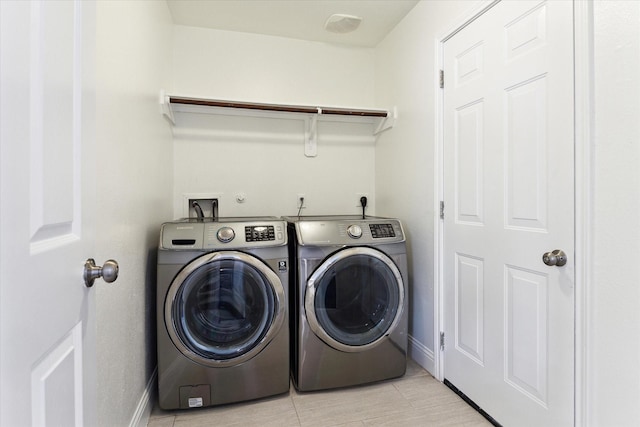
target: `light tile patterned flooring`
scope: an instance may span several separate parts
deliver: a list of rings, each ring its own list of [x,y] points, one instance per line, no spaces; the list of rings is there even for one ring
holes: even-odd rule
[[[346,427],[365,426],[492,426],[484,418],[449,389],[414,362],[409,360],[406,375],[400,378],[368,385],[332,390],[301,393],[291,387],[290,393],[259,400],[222,406],[180,411],[164,411],[156,407],[152,411],[148,427],[261,426],[283,427],[288,426],[317,427],[342,426]]]

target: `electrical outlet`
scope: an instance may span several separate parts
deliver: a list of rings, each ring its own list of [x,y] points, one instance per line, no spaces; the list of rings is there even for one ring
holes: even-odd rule
[[[356,202],[355,206],[359,208],[361,208],[362,207],[360,199],[363,197],[366,197],[368,202],[369,202],[369,200],[368,193],[356,193]],[[369,203],[367,203],[367,206],[369,206]]]
[[[308,207],[307,201],[306,197],[304,193],[299,193],[297,194],[296,203],[296,209],[304,209]]]

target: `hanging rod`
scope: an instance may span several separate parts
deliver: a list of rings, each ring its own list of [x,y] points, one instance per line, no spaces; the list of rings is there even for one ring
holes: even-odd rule
[[[258,103],[241,102],[221,100],[214,100],[206,99],[169,96],[169,103],[174,104],[193,105],[215,107],[244,109],[266,111],[315,114],[330,115],[338,115],[368,117],[375,117],[384,118],[389,117],[389,112],[384,110],[345,109],[329,107],[316,107],[274,104]]]

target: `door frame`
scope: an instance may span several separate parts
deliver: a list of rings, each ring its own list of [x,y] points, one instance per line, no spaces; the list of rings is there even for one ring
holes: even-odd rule
[[[590,232],[593,228],[593,200],[592,191],[594,187],[593,160],[593,25],[593,3],[588,0],[573,0],[574,78],[574,216],[575,237],[574,248],[575,257],[574,312],[574,426],[586,425],[588,413],[587,402],[589,355],[590,342],[587,335],[588,321],[591,317],[591,305],[590,294],[592,273],[593,245]],[[435,232],[434,251],[434,325],[433,335],[434,375],[440,381],[444,380],[444,353],[440,348],[440,332],[444,330],[444,231],[443,220],[439,217],[440,204],[444,196],[444,93],[440,86],[439,72],[444,68],[444,43],[502,0],[481,0],[472,10],[461,16],[445,31],[435,38],[434,78],[435,106],[435,139],[434,166],[435,170],[434,191],[434,228]]]

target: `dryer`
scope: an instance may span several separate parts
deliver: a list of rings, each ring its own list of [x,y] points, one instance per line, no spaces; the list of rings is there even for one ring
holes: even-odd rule
[[[276,218],[224,218],[207,222],[190,219],[162,224],[157,265],[157,339],[159,406],[164,409],[193,408],[248,400],[289,392],[288,257],[286,223]]]
[[[406,370],[408,293],[407,286],[407,259],[405,238],[401,222],[395,219],[355,216],[319,216],[315,217],[287,217],[290,253],[292,260],[290,284],[290,321],[292,341],[291,354],[291,370],[294,384],[299,391],[320,390],[361,384],[403,376]]]

